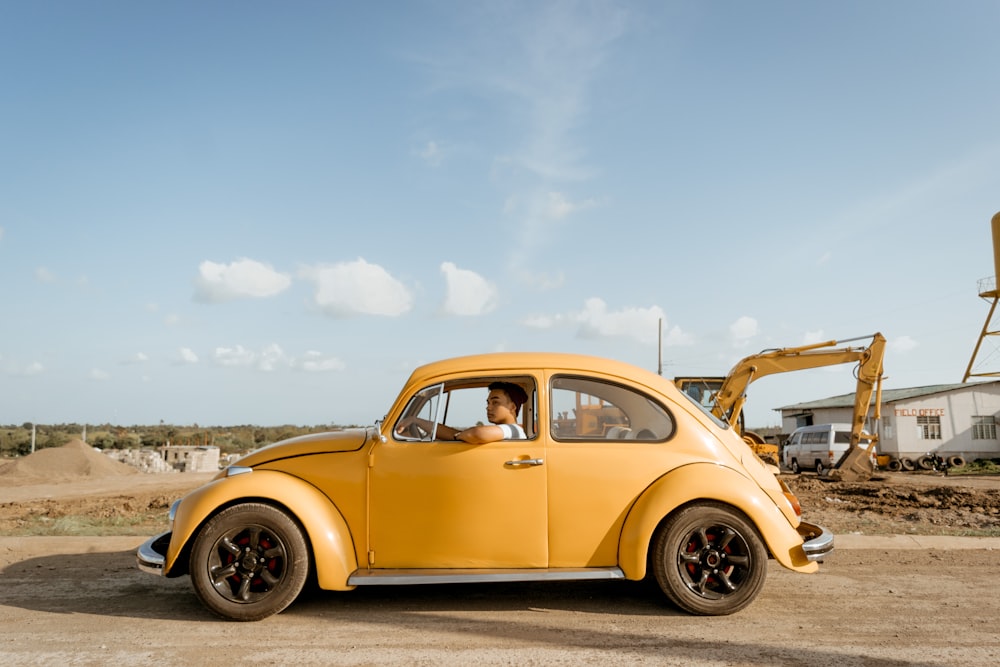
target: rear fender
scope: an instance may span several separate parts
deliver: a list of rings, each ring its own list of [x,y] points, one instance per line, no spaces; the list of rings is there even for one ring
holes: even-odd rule
[[[357,562],[351,533],[344,518],[330,500],[315,487],[298,478],[276,471],[254,470],[250,472],[217,479],[185,496],[177,508],[172,527],[172,536],[164,563],[164,573],[168,576],[202,525],[221,508],[245,501],[269,502],[286,509],[304,528],[310,543],[319,586],[328,590],[348,590],[354,588],[346,583],[349,575],[357,569]]]
[[[753,522],[774,558],[783,566],[799,572],[813,572],[819,569],[817,563],[809,561],[802,547],[803,539],[774,502],[756,483],[731,469],[718,464],[689,464],[669,472],[648,487],[633,506],[625,520],[619,545],[619,564],[628,579],[642,579],[646,573],[648,551],[655,531],[661,521],[681,506],[690,504],[692,489],[711,489],[710,493],[699,495],[700,499],[728,504],[741,511]]]

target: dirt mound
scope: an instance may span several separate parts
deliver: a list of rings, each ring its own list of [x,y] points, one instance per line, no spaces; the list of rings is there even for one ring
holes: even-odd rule
[[[136,469],[126,464],[111,459],[80,440],[74,440],[61,447],[41,449],[27,456],[7,463],[0,468],[0,479],[10,482],[15,481],[37,480],[52,481],[131,475],[138,474]]]
[[[826,526],[835,532],[859,532],[872,534],[1000,535],[1000,481],[993,479],[894,476],[860,483],[825,481],[810,475],[785,478],[790,487],[800,500],[806,520]]]

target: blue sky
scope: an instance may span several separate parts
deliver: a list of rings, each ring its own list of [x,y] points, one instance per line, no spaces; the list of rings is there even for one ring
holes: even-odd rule
[[[1000,61],[994,40],[1000,5],[994,1],[696,2],[54,2],[0,2],[0,313],[0,423],[229,424],[370,423],[384,414],[409,372],[420,363],[457,355],[500,350],[569,351],[616,358],[657,370],[657,321],[664,320],[663,375],[725,374],[738,359],[763,349],[882,332],[888,337],[887,389],[960,381],[989,306],[977,296],[977,280],[994,274],[990,219],[1000,208]],[[752,386],[746,412],[753,426],[778,425],[777,406],[853,391],[850,367],[768,377]]]

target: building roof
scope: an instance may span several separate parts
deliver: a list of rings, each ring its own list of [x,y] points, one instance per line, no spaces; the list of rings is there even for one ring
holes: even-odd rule
[[[1000,380],[985,382],[932,385],[920,387],[884,390],[882,392],[882,403],[887,404],[936,394],[945,393],[962,389],[967,389],[1000,383]],[[783,406],[776,409],[781,411],[792,410],[798,410],[853,407],[856,393],[850,393],[822,399]],[[871,399],[873,403],[875,397],[874,392]]]

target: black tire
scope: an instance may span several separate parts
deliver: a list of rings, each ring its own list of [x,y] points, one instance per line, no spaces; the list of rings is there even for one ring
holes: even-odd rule
[[[827,468],[822,461],[817,460],[815,463],[815,468],[817,476],[823,476],[827,472]]]
[[[792,459],[790,467],[793,473],[797,474],[801,473],[801,469],[797,460],[798,459]]]
[[[948,462],[949,466],[957,468],[964,466],[966,462],[962,456],[957,455],[948,458]]]
[[[654,535],[651,566],[658,584],[665,595],[680,609],[695,615],[725,615],[735,613],[750,604],[762,589],[766,578],[768,553],[754,526],[744,515],[729,507],[718,503],[702,503],[685,507],[667,519]]]
[[[934,470],[935,468],[934,460],[928,456],[921,456],[917,461],[918,467],[923,470]]]
[[[246,503],[230,507],[210,519],[199,532],[194,542],[190,560],[190,575],[197,595],[209,610],[225,619],[239,621],[257,621],[280,612],[291,604],[303,589],[310,567],[308,548],[302,530],[295,521],[279,509],[260,503]]]
[[[897,472],[902,470],[902,466],[901,462],[897,459],[892,459],[894,460],[889,461],[888,466],[889,471]]]
[[[915,465],[911,458],[902,458],[900,461],[903,471],[911,471],[915,470]]]

